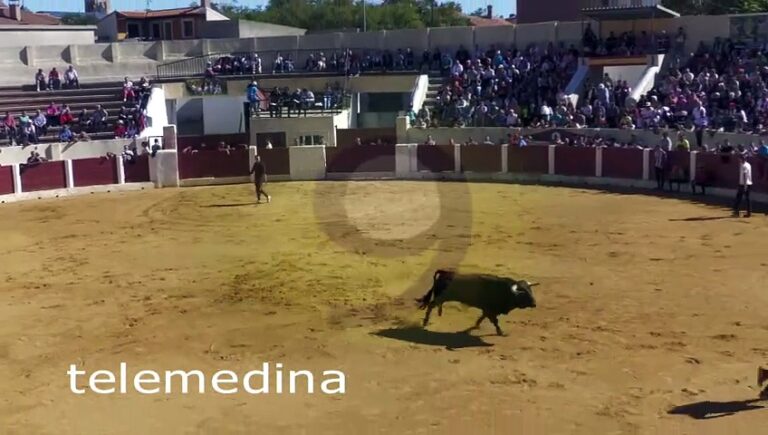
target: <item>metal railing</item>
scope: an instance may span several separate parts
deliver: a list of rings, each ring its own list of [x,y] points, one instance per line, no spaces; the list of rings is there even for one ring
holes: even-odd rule
[[[614,9],[645,8],[650,8],[662,5],[661,4],[661,0],[582,0],[582,9],[587,10]]]
[[[157,66],[157,78],[161,79],[203,76],[207,68],[211,67],[217,75],[229,76],[234,75],[249,75],[307,73],[345,74],[349,75],[377,71],[416,71],[416,58],[422,55],[414,53],[414,65],[406,64],[401,61],[397,52],[392,52],[392,64],[384,64],[381,50],[348,50],[331,48],[331,49],[256,51],[258,52],[220,52],[174,61]],[[308,62],[314,58],[317,62],[321,57],[325,57],[325,65],[320,67],[315,63]],[[256,67],[255,57],[258,56],[260,68]]]

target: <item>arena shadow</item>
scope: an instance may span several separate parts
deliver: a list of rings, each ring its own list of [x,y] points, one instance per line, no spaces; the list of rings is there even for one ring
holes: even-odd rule
[[[427,330],[417,326],[408,326],[410,327],[383,329],[371,334],[381,337],[403,341],[416,344],[420,344],[434,346],[442,346],[449,350],[476,347],[489,347],[493,345],[484,341],[480,337],[471,335],[468,331],[452,332],[436,332]]]
[[[721,402],[703,401],[677,406],[669,410],[667,414],[674,415],[686,415],[697,420],[719,418],[733,415],[740,412],[762,409],[766,407],[755,404],[762,399],[750,399],[739,401]]]

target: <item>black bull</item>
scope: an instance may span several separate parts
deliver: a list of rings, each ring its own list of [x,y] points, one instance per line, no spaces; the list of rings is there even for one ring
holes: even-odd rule
[[[515,308],[534,308],[536,304],[531,287],[537,285],[522,281],[492,275],[478,274],[461,274],[450,271],[438,270],[434,275],[432,288],[421,298],[417,299],[420,309],[427,309],[422,325],[427,326],[432,309],[438,306],[438,315],[442,315],[442,304],[451,301],[458,302],[482,310],[482,315],[470,330],[478,327],[485,318],[489,319],[495,327],[497,334],[504,335],[498,323],[497,316],[507,314]]]

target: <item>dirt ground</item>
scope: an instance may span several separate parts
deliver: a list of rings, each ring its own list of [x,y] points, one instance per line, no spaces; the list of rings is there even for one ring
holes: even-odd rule
[[[254,206],[250,185],[119,193],[0,205],[0,432],[15,434],[114,434],[227,433],[270,434],[751,434],[760,433],[768,422],[768,402],[757,402],[756,366],[768,363],[768,220],[763,214],[750,220],[727,218],[728,210],[682,200],[554,187],[392,181],[270,184],[273,203]],[[65,370],[73,363],[86,370],[117,369],[122,360],[132,369],[233,370],[241,374],[266,362],[281,362],[287,369],[342,370],[347,374],[347,395],[198,395],[73,395]],[[458,332],[473,324],[478,312],[451,305],[423,331],[412,296],[428,289],[428,275],[436,266],[457,264],[464,270],[480,271],[536,281],[537,309],[510,312],[500,323],[508,336],[498,337],[489,323],[469,334]]]

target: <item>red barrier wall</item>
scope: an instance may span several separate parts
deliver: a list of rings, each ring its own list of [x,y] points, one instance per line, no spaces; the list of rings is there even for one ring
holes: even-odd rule
[[[258,152],[267,169],[267,174],[272,175],[290,175],[290,161],[288,148],[274,148],[272,149],[259,149]]]
[[[124,163],[125,182],[127,183],[150,182],[149,165],[149,155],[140,155],[136,157],[135,163]]]
[[[596,160],[596,148],[583,147],[558,146],[555,150],[555,174],[559,175],[574,176],[595,176],[596,172],[595,168]]]
[[[178,153],[179,173],[180,179],[219,177],[232,177],[247,176],[249,173],[249,153],[248,149],[236,149],[228,152],[215,150],[203,150],[196,153]]]
[[[51,162],[45,162],[32,166],[25,166],[21,171],[21,176],[22,192],[28,192],[56,189],[62,188],[66,188],[66,184],[65,165],[64,161],[55,161]]]
[[[639,149],[619,148],[603,148],[602,153],[602,176],[610,178],[643,179],[643,151]]]
[[[712,186],[716,187],[736,189],[738,187],[739,175],[739,165],[737,157],[734,155],[706,154],[701,153],[697,155],[697,171],[704,171],[709,177],[709,181]]]
[[[678,151],[675,150],[667,152],[667,171],[670,171],[676,166],[680,167],[685,173],[690,174],[690,153],[686,151]],[[651,175],[653,178],[654,162],[653,149],[651,149],[650,154],[650,159],[649,163]]]
[[[80,159],[72,161],[73,169],[73,179],[75,187],[116,184],[118,183],[116,167],[117,159],[101,158],[90,158],[88,159]]]
[[[417,148],[417,169],[420,171],[443,172],[455,170],[454,145],[419,145]]]
[[[752,157],[749,161],[752,166],[753,186],[754,191],[764,193],[768,193],[768,157]]]
[[[514,173],[533,173],[544,174],[548,173],[548,146],[543,146],[534,145],[523,147],[508,147],[508,171]]]
[[[461,157],[461,168],[462,172],[467,172],[490,173],[501,172],[502,168],[501,161],[501,147],[490,145],[463,145],[460,147]]]
[[[363,145],[361,146],[333,147],[326,147],[326,157],[327,171],[331,173],[374,172],[395,172],[395,145]]]
[[[13,175],[13,170],[11,166],[0,166],[0,195],[10,194],[14,194]]]

